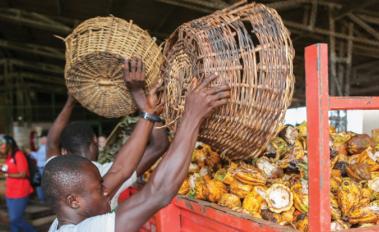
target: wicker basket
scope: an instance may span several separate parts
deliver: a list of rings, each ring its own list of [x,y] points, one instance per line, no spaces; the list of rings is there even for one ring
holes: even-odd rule
[[[80,102],[83,106],[99,115],[106,117],[121,117],[135,112],[136,108],[133,101],[124,84],[123,77],[123,66],[124,58],[138,57],[142,59],[144,63],[147,89],[156,83],[159,77],[159,70],[163,60],[161,52],[161,48],[156,45],[155,41],[148,33],[131,22],[111,16],[109,17],[98,17],[87,20],[82,23],[65,39],[66,49],[66,57],[65,76],[67,88],[72,96]]]
[[[274,136],[287,108],[290,104],[292,97],[294,85],[293,64],[294,52],[288,31],[284,26],[280,17],[275,10],[268,8],[261,4],[252,3],[242,6],[233,6],[205,17],[188,22],[179,27],[167,40],[163,52],[166,58],[162,68],[164,79],[166,104],[164,113],[167,124],[171,130],[175,131],[184,109],[185,97],[191,81],[195,77],[201,79],[208,74],[217,72],[220,77],[210,85],[214,86],[226,81],[231,86],[231,97],[230,102],[213,113],[202,125],[199,137],[200,141],[207,143],[232,160],[252,158],[260,155],[268,142]]]

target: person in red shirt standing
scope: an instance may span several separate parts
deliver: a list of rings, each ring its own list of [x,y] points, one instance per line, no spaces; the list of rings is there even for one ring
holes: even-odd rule
[[[11,136],[6,135],[2,135],[0,138],[0,153],[6,155],[6,160],[4,165],[2,166],[1,171],[5,174],[6,178],[6,190],[5,194],[8,211],[9,218],[10,222],[10,228],[11,232],[25,231],[26,232],[35,232],[36,230],[28,223],[23,219],[23,214],[28,202],[29,196],[33,191],[33,189],[28,178],[30,174],[28,165],[27,160],[23,152],[19,150],[15,141]]]

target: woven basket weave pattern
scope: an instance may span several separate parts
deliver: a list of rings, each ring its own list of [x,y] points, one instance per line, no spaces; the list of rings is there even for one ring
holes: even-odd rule
[[[110,17],[98,17],[87,20],[81,24],[65,39],[66,49],[66,59],[65,74],[66,84],[71,95],[81,103],[86,108],[104,117],[121,117],[135,112],[136,108],[133,101],[123,82],[123,68],[124,58],[138,57],[142,59],[144,63],[147,90],[156,83],[159,77],[159,68],[163,61],[161,50],[147,32],[130,22],[112,16]]]
[[[162,70],[165,81],[165,94],[166,102],[164,116],[171,130],[175,131],[183,113],[186,93],[194,76],[201,79],[216,71],[220,77],[210,85],[216,86],[226,81],[231,88],[231,98],[229,103],[216,111],[203,123],[200,134],[200,140],[211,145],[231,159],[244,159],[259,156],[267,143],[274,136],[279,125],[283,121],[284,114],[291,101],[294,87],[293,64],[294,52],[288,32],[276,11],[261,4],[252,4],[232,7],[184,24],[173,33],[166,42],[163,53],[166,58]]]

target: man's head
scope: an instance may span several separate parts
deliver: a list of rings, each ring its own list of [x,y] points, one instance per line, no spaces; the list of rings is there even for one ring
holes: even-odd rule
[[[40,135],[39,138],[39,143],[42,145],[46,145],[47,141],[47,140],[48,131],[47,130],[43,130]]]
[[[92,161],[97,161],[98,151],[97,138],[93,130],[89,124],[81,122],[72,122],[64,129],[60,138],[60,143],[62,150],[62,154],[77,154],[87,158]]]
[[[87,159],[77,155],[65,155],[54,158],[46,165],[42,180],[42,187],[48,201],[53,207],[59,218],[74,218],[82,220],[94,216],[106,213],[110,210],[108,199],[103,195],[102,179],[96,167]]]
[[[98,137],[98,147],[99,151],[102,151],[104,148],[106,144],[106,137],[102,135]]]

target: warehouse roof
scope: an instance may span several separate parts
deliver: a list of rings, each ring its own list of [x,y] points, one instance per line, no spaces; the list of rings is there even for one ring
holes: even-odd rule
[[[26,96],[31,95],[34,102],[45,102],[50,105],[50,98],[46,101],[46,94],[55,93],[58,104],[64,101],[65,88],[63,79],[64,57],[64,43],[54,35],[64,37],[70,33],[74,27],[84,20],[96,16],[112,15],[126,19],[131,19],[138,25],[147,30],[161,42],[178,26],[185,22],[231,5],[235,0],[212,0],[208,1],[194,0],[64,0],[47,1],[31,0],[27,1],[19,0],[0,1],[0,59],[1,67],[0,82],[1,90],[12,91],[21,88]],[[266,0],[260,1],[278,10],[284,21],[285,25],[289,28],[296,52],[295,66],[296,86],[294,105],[304,104],[304,65],[303,50],[305,46],[317,42],[328,42],[331,47],[331,76],[336,76],[331,83],[334,94],[369,95],[377,95],[378,91],[376,87],[379,83],[379,17],[377,13],[379,9],[379,1],[371,0],[354,1],[344,0],[327,1],[323,0],[295,0],[275,1]],[[4,64],[8,65],[6,69]]]

